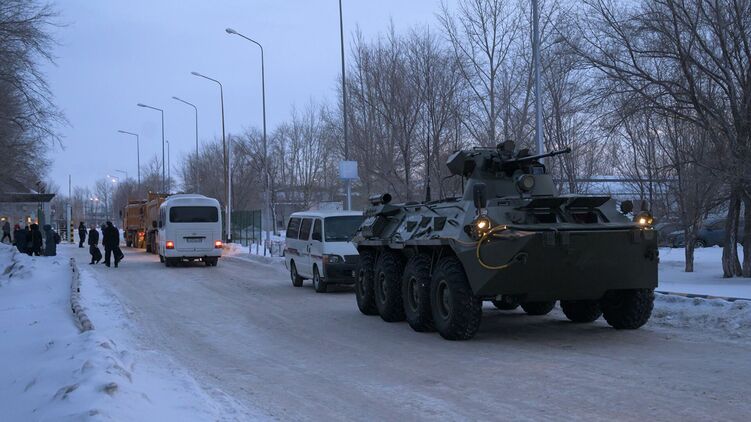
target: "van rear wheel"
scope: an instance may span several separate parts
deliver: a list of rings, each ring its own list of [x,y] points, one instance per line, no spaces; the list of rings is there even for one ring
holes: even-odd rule
[[[293,261],[291,262],[290,263],[290,276],[292,283],[293,287],[301,287],[303,284],[304,278],[300,277],[297,271],[294,261]]]

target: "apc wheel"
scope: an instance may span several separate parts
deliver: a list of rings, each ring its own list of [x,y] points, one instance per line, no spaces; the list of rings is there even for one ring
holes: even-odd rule
[[[577,323],[590,323],[595,321],[603,314],[598,301],[594,300],[583,300],[563,301],[563,300],[559,302],[563,312],[570,321]]]
[[[326,293],[328,290],[328,286],[326,282],[321,279],[318,268],[316,265],[313,270],[313,278],[312,280],[314,289],[318,293]]]
[[[498,309],[507,311],[514,310],[519,307],[520,303],[519,299],[513,296],[503,295],[500,300],[492,300],[493,305]]]
[[[355,283],[355,291],[358,308],[364,315],[378,315],[378,310],[375,303],[375,293],[373,288],[376,256],[375,251],[371,250],[365,250],[360,252],[360,256]]]
[[[389,251],[385,251],[379,258],[375,270],[373,288],[375,295],[375,302],[378,312],[383,320],[387,322],[397,322],[406,320],[402,298],[401,280],[404,268],[398,255]]]
[[[303,284],[304,278],[300,277],[297,271],[294,261],[293,261],[291,262],[290,263],[290,276],[292,283],[293,287],[301,287]]]
[[[529,315],[536,316],[540,316],[548,314],[555,307],[556,301],[546,301],[542,302],[531,302],[521,303],[522,309]]]
[[[636,329],[644,325],[649,319],[653,310],[654,296],[654,291],[651,289],[631,289],[627,290],[621,290],[611,291],[607,293],[600,303],[604,317],[608,324],[614,328],[619,329]]]
[[[473,295],[463,268],[459,260],[454,257],[448,257],[439,261],[432,276],[430,293],[432,314],[435,327],[441,336],[448,340],[467,340],[473,337],[479,328],[482,316],[482,302]]]
[[[434,331],[434,327],[430,305],[431,263],[431,258],[423,254],[418,254],[409,259],[405,267],[404,274],[402,278],[402,298],[406,320],[412,329],[418,332],[425,332]]]

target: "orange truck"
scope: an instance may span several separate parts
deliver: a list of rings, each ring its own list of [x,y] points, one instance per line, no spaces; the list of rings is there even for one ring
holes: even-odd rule
[[[157,229],[156,222],[158,219],[160,205],[164,202],[168,195],[164,194],[149,192],[146,200],[130,200],[128,204],[124,209],[122,213],[123,219],[123,227],[125,234],[126,246],[131,247],[146,249],[146,252],[155,253],[156,249],[156,233]]]
[[[145,239],[145,224],[144,222],[146,201],[140,200],[129,200],[122,213],[124,235],[127,248],[128,247],[144,248]]]

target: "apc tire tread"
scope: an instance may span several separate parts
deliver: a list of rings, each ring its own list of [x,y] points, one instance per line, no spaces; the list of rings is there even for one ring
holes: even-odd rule
[[[417,254],[410,258],[406,264],[402,281],[402,300],[404,304],[404,311],[407,322],[414,331],[419,332],[428,332],[435,331],[430,303],[431,269],[432,260],[429,256],[422,254]],[[417,285],[417,302],[415,307],[412,306],[412,293],[410,283],[414,279]]]
[[[644,325],[650,318],[654,305],[654,289],[631,289],[625,290],[610,291],[602,300],[601,304],[603,315],[608,324],[616,329],[637,329]]]
[[[514,297],[502,296],[501,300],[494,299],[490,302],[499,310],[509,311],[514,310],[518,308],[520,304],[518,299]]]
[[[387,322],[399,322],[406,319],[402,297],[402,291],[401,284],[404,267],[399,256],[395,253],[390,251],[386,251],[380,255],[376,265],[375,272],[375,276],[373,286],[375,294],[375,301],[378,312],[382,319]]]
[[[598,300],[576,300],[566,301],[562,300],[560,303],[561,308],[566,317],[571,321],[575,323],[590,323],[595,321],[603,314]]]
[[[431,307],[435,328],[444,339],[455,341],[472,339],[478,331],[482,317],[482,301],[475,297],[472,292],[462,265],[456,257],[448,257],[439,261],[433,274],[431,282]],[[447,319],[442,316],[438,306],[438,288],[443,279],[451,293],[451,303],[452,309]]]
[[[535,316],[541,316],[546,315],[554,309],[556,301],[545,301],[541,302],[528,302],[520,304],[522,308],[528,315]]]
[[[375,303],[373,284],[374,278],[376,255],[375,251],[371,249],[360,251],[360,256],[355,283],[355,294],[358,307],[361,313],[365,315],[378,315],[378,310]]]

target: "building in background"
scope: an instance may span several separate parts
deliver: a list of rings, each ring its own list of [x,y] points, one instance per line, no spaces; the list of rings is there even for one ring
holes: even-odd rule
[[[51,213],[50,203],[55,196],[54,194],[39,192],[14,179],[5,179],[0,181],[0,220],[10,222],[11,226],[18,224],[22,226],[34,223],[42,225],[54,223]]]

